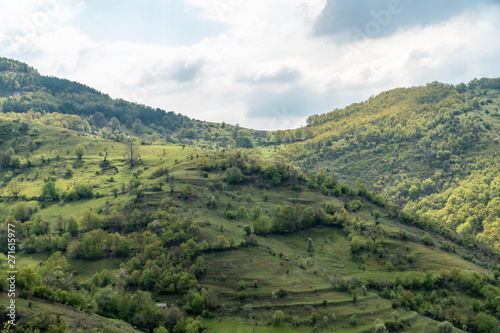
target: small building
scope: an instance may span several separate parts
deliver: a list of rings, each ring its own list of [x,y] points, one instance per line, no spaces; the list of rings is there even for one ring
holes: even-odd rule
[[[167,307],[167,303],[156,303],[156,306],[160,308],[165,309]]]

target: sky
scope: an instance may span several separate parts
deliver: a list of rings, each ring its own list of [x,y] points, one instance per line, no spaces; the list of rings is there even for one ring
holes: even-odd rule
[[[361,101],[388,89],[421,85],[434,81],[457,84],[481,77],[500,77],[500,0],[356,0],[120,0],[32,0],[14,1],[0,0],[0,56],[16,59],[35,67],[41,74],[62,77],[88,85],[112,96],[178,113],[201,120],[231,123],[250,128],[270,130],[303,127],[308,116],[323,113]]]

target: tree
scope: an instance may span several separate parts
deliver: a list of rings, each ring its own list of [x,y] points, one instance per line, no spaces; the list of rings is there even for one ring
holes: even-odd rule
[[[25,202],[21,201],[16,205],[14,210],[13,217],[17,220],[23,222],[27,221],[30,217],[30,213],[27,205]]]
[[[304,131],[300,128],[297,128],[295,131],[295,139],[299,141],[302,140],[303,132]]]
[[[97,229],[90,232],[85,233],[81,241],[80,248],[81,246],[81,253],[85,259],[95,259],[103,257],[107,241],[107,233],[101,229]]]
[[[188,200],[191,196],[193,192],[193,186],[190,184],[186,184],[183,188],[181,194],[182,198],[186,200]]]
[[[357,320],[356,315],[352,315],[349,320],[349,324],[352,326],[357,326]]]
[[[132,138],[131,138],[127,141],[126,146],[126,150],[124,155],[127,159],[129,164],[131,168],[132,167],[136,164],[139,157],[140,157],[137,146]]]
[[[377,333],[386,333],[388,332],[386,327],[383,322],[379,319],[378,318],[375,322],[374,332]]]
[[[189,129],[186,133],[186,138],[193,139],[197,138],[196,137],[196,131],[195,133],[194,129]]]
[[[434,245],[434,242],[432,238],[429,233],[425,233],[423,237],[422,236],[422,241],[425,245],[430,246]]]
[[[5,169],[9,168],[11,163],[11,155],[7,152],[0,152],[0,168]]]
[[[100,112],[97,112],[90,117],[92,117],[92,121],[96,127],[100,128],[104,126],[105,124],[105,119],[104,115]]]
[[[109,163],[108,159],[107,161],[108,153],[108,147],[104,147],[104,158],[102,162],[100,163],[101,167],[104,167],[108,165]]]
[[[254,148],[254,144],[252,140],[247,136],[244,136],[240,141],[240,142],[239,146],[243,148],[252,149]]]
[[[245,226],[243,229],[246,234],[247,237],[250,236],[250,235],[252,231],[250,226]]]
[[[68,218],[67,216],[68,221],[67,226],[67,232],[73,237],[75,237],[78,233],[78,224],[76,220],[73,216],[69,216]]]
[[[364,248],[365,244],[364,243],[359,237],[356,236],[351,240],[350,245],[350,249],[353,254],[355,254],[357,253]]]
[[[392,316],[394,317],[394,323],[396,324],[398,323],[398,319],[401,317],[401,313],[397,310],[396,310],[392,312]]]
[[[445,322],[440,323],[438,327],[438,332],[441,333],[451,333],[453,331],[453,327],[452,324],[447,321],[443,321]]]
[[[119,191],[120,190],[116,187],[113,187],[111,190],[115,198],[116,198]]]
[[[498,320],[494,317],[484,313],[482,312],[477,315],[476,319],[477,323],[477,332],[480,333],[492,333],[497,332],[497,330]]]
[[[217,308],[219,299],[217,293],[211,288],[207,288],[209,289],[204,289],[202,290],[202,294],[204,297],[206,301],[206,305],[209,311],[210,310],[214,310]]]
[[[241,171],[238,167],[231,167],[225,171],[225,176],[228,182],[232,184],[237,184],[242,182],[243,180],[243,175]]]
[[[42,200],[56,200],[59,198],[57,189],[54,182],[52,181],[48,181],[50,182],[45,183],[43,187],[41,192],[41,196],[40,196]]]
[[[119,129],[120,125],[121,125],[119,120],[115,117],[112,117],[110,120],[109,125],[113,131],[114,131],[118,129]]]
[[[379,210],[374,210],[372,213],[376,221],[377,220],[379,219],[377,218],[380,218],[382,214],[381,213]]]
[[[420,193],[420,192],[417,186],[413,185],[412,184],[409,190],[409,194],[410,198],[414,200],[417,199]]]
[[[251,217],[255,220],[257,220],[262,214],[262,210],[259,206],[255,206],[252,210],[251,213]]]
[[[313,242],[312,238],[308,238],[307,240],[308,246],[308,252],[311,252],[313,248]]]
[[[246,219],[247,217],[247,212],[244,206],[240,206],[238,210],[238,219]]]
[[[27,123],[23,122],[20,124],[19,131],[25,133],[28,131],[29,127]]]
[[[74,153],[77,157],[80,160],[86,152],[86,150],[85,148],[81,143],[74,148]]]
[[[281,322],[283,321],[285,317],[283,311],[279,310],[278,310],[276,311],[275,311],[272,317],[273,324],[276,326],[280,326]]]
[[[17,182],[13,181],[9,184],[9,189],[13,197],[17,199],[18,196],[21,191],[21,188]]]
[[[217,243],[216,245],[217,249],[221,250],[227,248],[229,246],[229,242],[227,241],[225,236],[221,235],[220,234],[217,238]]]
[[[153,331],[153,333],[169,333],[167,329],[163,326],[160,326],[156,328]]]
[[[16,169],[20,168],[21,164],[21,160],[19,156],[15,155],[11,157],[10,166],[12,169]]]
[[[36,145],[33,140],[30,140],[28,143],[28,149],[31,151],[29,152],[33,152],[36,148]]]
[[[251,304],[245,304],[247,305],[243,306],[243,309],[247,317],[251,317],[250,316],[252,310],[252,308]]]
[[[380,228],[379,226],[369,226],[364,230],[364,234],[368,236],[375,242],[378,237],[383,234],[383,232]]]
[[[197,315],[201,314],[205,309],[205,298],[197,293],[194,293],[192,302],[191,303],[191,309],[194,314]]]

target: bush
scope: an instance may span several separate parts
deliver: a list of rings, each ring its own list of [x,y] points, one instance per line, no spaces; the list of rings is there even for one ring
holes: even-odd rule
[[[280,310],[278,310],[274,312],[272,319],[274,325],[276,326],[280,326],[281,322],[283,321],[285,317],[283,312]]]
[[[279,289],[274,291],[273,290],[272,296],[275,298],[279,298],[277,299],[285,297],[287,294],[287,292],[282,288]]]
[[[453,327],[452,324],[447,321],[443,321],[445,322],[440,323],[438,327],[438,332],[441,333],[451,333],[453,331]]]
[[[56,200],[59,198],[58,191],[56,187],[54,182],[50,181],[46,183],[45,183],[42,189],[41,194],[41,199],[46,200]]]
[[[239,280],[239,288],[240,290],[244,290],[246,286],[245,281],[241,280],[240,282]]]
[[[232,220],[236,219],[238,215],[238,214],[233,211],[229,210],[227,210],[225,214],[227,219]]]
[[[69,166],[67,166],[64,177],[67,178],[71,178],[73,176],[74,172],[73,168]]]
[[[13,177],[13,173],[12,171],[9,171],[4,175],[3,179],[5,182],[9,182],[12,178]]]
[[[85,147],[81,144],[80,144],[76,146],[73,151],[75,155],[76,155],[78,159],[82,159],[83,155],[87,152],[86,151]]]
[[[190,198],[193,192],[193,186],[190,184],[186,184],[183,188],[181,193],[181,197],[186,200]]]
[[[355,254],[364,249],[365,245],[365,244],[360,238],[356,236],[357,237],[353,237],[350,243],[350,249],[353,254]]]
[[[74,186],[74,188],[80,198],[92,198],[93,196],[93,190],[91,185],[90,184],[78,183]]]
[[[425,233],[423,237],[422,236],[422,241],[425,245],[430,246],[434,245],[434,242],[432,238],[429,233]]]
[[[237,167],[233,167],[228,169],[227,169],[225,173],[225,177],[228,182],[232,184],[237,184],[242,182],[244,178],[243,179],[243,174],[239,168]]]

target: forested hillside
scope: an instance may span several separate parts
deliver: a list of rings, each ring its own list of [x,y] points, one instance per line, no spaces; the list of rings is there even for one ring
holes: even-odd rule
[[[121,99],[114,99],[94,89],[79,83],[60,78],[43,76],[27,65],[10,59],[0,58],[0,109],[3,113],[2,118],[8,120],[27,121],[56,126],[96,134],[101,137],[111,139],[121,135],[136,136],[146,141],[153,142],[160,140],[192,146],[212,148],[220,147],[235,148],[254,148],[254,142],[267,143],[271,136],[266,132],[246,129],[224,123],[218,124],[191,119],[183,115],[125,101]]]
[[[5,112],[43,114],[55,112],[76,115],[83,117],[91,117],[91,124],[102,127],[113,119],[112,127],[115,129],[122,124],[128,128],[139,127],[144,123],[148,126],[152,124],[159,125],[157,129],[160,133],[164,131],[169,132],[175,131],[192,121],[188,118],[171,112],[167,113],[165,111],[127,102],[123,100],[114,100],[94,89],[79,83],[53,77],[42,76],[34,69],[22,63],[0,57],[0,96],[5,96],[1,103],[1,110]],[[90,129],[89,125],[82,127],[78,129]]]
[[[358,180],[380,193],[409,212],[415,212],[453,228],[463,234],[475,236],[486,243],[499,248],[497,229],[499,216],[498,212],[500,149],[500,93],[500,79],[482,79],[455,86],[438,83],[431,83],[424,87],[390,90],[370,99],[327,114],[312,116],[308,119],[308,125],[303,131],[308,135],[300,141],[291,144],[278,154],[307,172],[320,170],[352,185]]]

